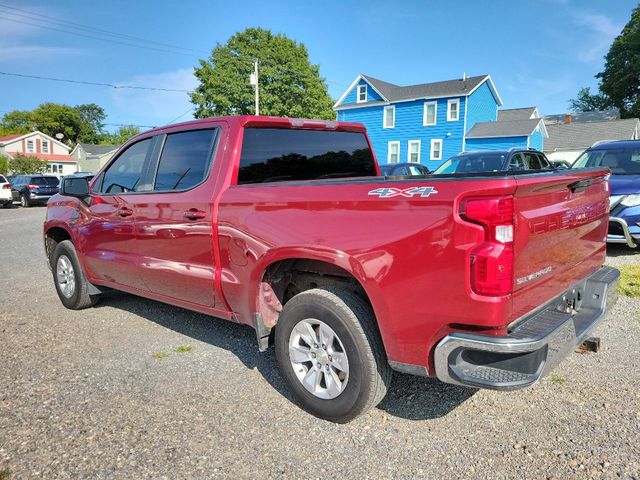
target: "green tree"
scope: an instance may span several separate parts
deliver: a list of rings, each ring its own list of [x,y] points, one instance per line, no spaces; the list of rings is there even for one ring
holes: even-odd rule
[[[130,125],[128,126],[122,126],[117,129],[114,133],[105,133],[101,134],[99,140],[101,144],[112,145],[120,145],[124,143],[134,136],[140,134],[140,128]]]
[[[580,89],[576,98],[570,100],[570,109],[575,112],[585,112],[605,110],[611,108],[607,97],[601,94],[591,94],[589,86],[584,88]]]
[[[606,62],[603,71],[595,76],[600,79],[600,92],[608,97],[610,105],[619,109],[622,118],[640,117],[640,6],[637,6],[632,12],[630,20],[623,29],[621,33],[614,41],[608,53],[605,58]]]
[[[9,171],[9,158],[5,156],[0,155],[0,174],[5,175],[7,175]]]
[[[42,173],[46,172],[48,166],[47,162],[36,157],[18,154],[9,161],[8,170],[15,174],[25,174]]]
[[[26,133],[37,130],[54,137],[59,133],[64,134],[63,141],[71,145],[80,142],[94,143],[99,141],[100,136],[103,132],[104,122],[106,115],[103,109],[95,104],[84,104],[73,107],[65,105],[48,102],[40,105],[32,111],[16,110],[4,115],[0,124],[0,133],[4,134],[15,133]]]
[[[235,34],[223,45],[219,44],[213,49],[209,59],[200,61],[200,66],[195,68],[195,76],[201,83],[191,95],[191,101],[196,106],[195,117],[200,118],[211,116],[246,114],[255,114],[254,99],[254,88],[249,82],[249,76],[253,71],[255,58],[259,63],[259,84],[260,100],[259,109],[261,114],[286,117],[298,117],[334,119],[335,115],[332,109],[333,102],[327,91],[326,81],[319,75],[319,66],[310,63],[306,46],[283,35],[273,35],[271,31],[259,28],[249,28],[244,31]]]
[[[98,143],[100,136],[103,132],[106,115],[103,108],[95,104],[82,104],[74,107],[74,108],[79,114],[82,121],[81,125],[81,129],[78,136],[78,141],[86,143]]]

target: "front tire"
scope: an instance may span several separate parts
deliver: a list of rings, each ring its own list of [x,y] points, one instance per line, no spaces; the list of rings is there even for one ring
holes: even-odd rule
[[[55,248],[51,258],[51,263],[55,287],[61,301],[66,308],[74,310],[78,310],[90,307],[95,305],[98,299],[98,295],[89,295],[89,284],[84,273],[81,268],[73,243],[69,239],[59,243]]]
[[[376,405],[385,397],[391,374],[371,307],[363,299],[342,288],[316,288],[300,293],[287,302],[281,312],[275,332],[275,346],[278,365],[289,387],[305,410],[321,418],[339,423],[349,422]]]

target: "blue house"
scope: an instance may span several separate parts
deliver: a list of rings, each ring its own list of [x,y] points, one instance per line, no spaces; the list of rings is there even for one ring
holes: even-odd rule
[[[362,122],[366,127],[379,163],[417,162],[433,169],[450,157],[462,151],[501,149],[516,146],[529,146],[541,149],[546,132],[544,125],[535,108],[507,110],[497,110],[503,104],[490,76],[486,75],[403,87],[360,74],[334,105],[339,121]]]

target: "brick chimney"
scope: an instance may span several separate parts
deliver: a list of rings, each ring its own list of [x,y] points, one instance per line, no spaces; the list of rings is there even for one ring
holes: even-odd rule
[[[572,116],[569,114],[565,114],[564,116],[563,123],[566,124],[571,124],[572,122]]]

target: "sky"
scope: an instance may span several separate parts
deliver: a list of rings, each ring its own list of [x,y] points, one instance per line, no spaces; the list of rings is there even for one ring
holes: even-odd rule
[[[113,0],[104,2],[81,0],[0,0],[0,72],[122,85],[130,85],[190,91],[198,84],[192,70],[218,43],[224,44],[231,35],[248,27],[262,27],[304,43],[313,64],[318,64],[332,97],[338,99],[360,72],[402,86],[490,73],[506,108],[537,106],[542,115],[562,113],[581,87],[598,88],[594,75],[603,69],[605,52],[627,22],[637,2],[626,0],[607,0],[406,1],[394,0],[304,2],[296,1],[209,1]],[[106,110],[109,131],[122,124],[158,126],[192,118],[189,96],[183,92],[135,90],[30,79],[0,74],[0,115],[16,109],[32,109],[45,101],[68,104],[96,103]],[[140,43],[131,36],[156,43]]]

